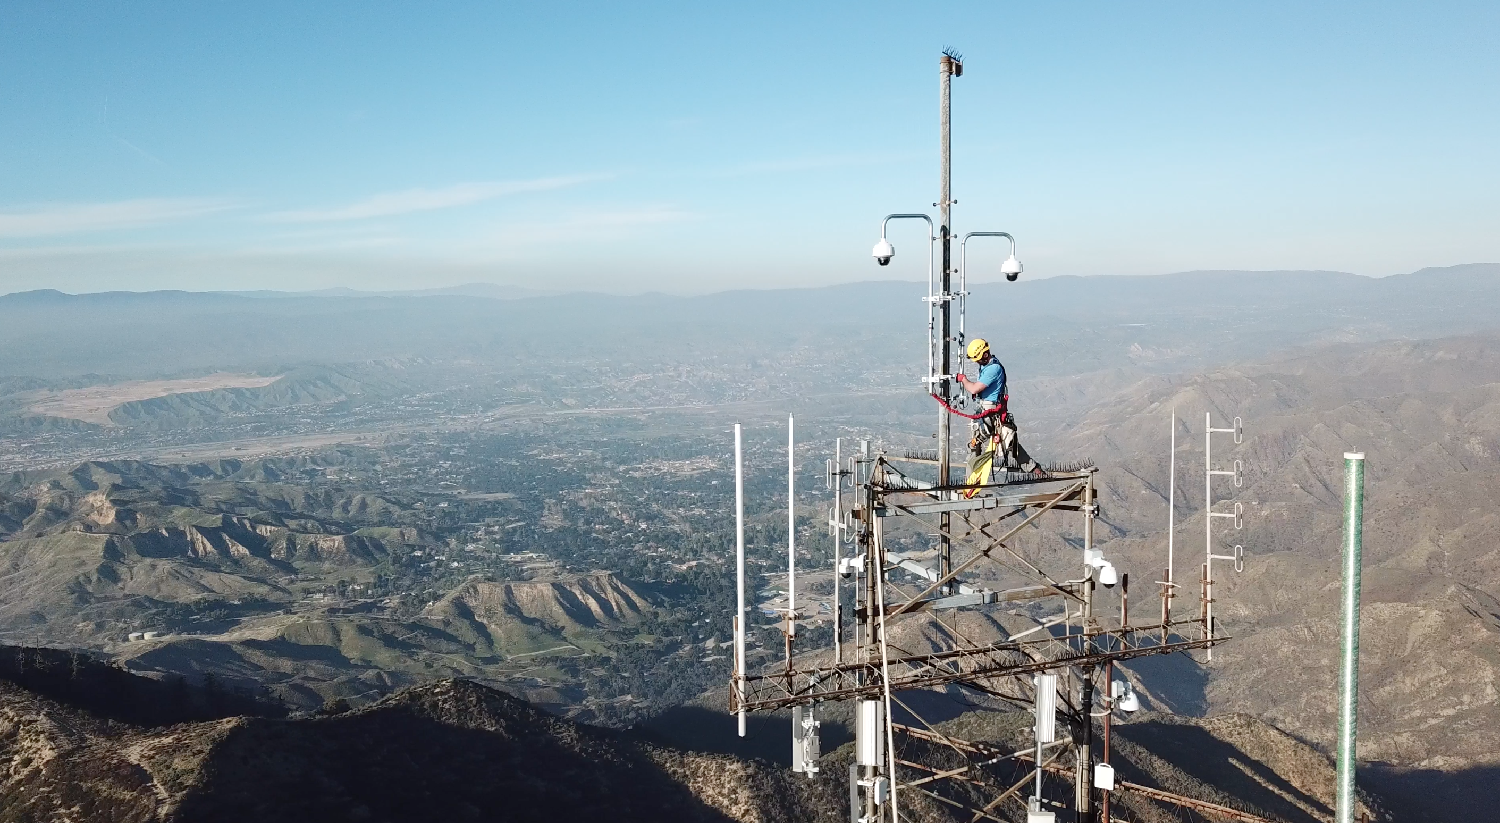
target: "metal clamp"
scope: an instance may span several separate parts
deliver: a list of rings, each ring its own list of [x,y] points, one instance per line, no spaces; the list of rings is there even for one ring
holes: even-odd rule
[[[1244,547],[1240,544],[1235,544],[1232,554],[1216,554],[1210,555],[1211,559],[1225,560],[1234,562],[1234,570],[1237,572],[1242,572],[1244,568]]]

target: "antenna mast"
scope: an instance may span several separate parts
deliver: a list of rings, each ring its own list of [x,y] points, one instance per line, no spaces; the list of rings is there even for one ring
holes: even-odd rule
[[[940,60],[940,187],[938,235],[941,246],[941,287],[939,311],[941,320],[939,341],[940,355],[937,390],[945,403],[952,402],[952,372],[951,284],[953,270],[951,255],[951,208],[954,202],[951,196],[951,80],[962,75],[961,55],[950,48],[945,49]],[[951,481],[951,418],[946,408],[938,407],[938,485],[947,486]],[[939,549],[939,572],[946,576],[951,569],[950,515],[945,512],[938,515]]]
[[[735,497],[736,573],[737,612],[734,618],[734,666],[735,678],[734,689],[739,705],[737,715],[739,736],[744,737],[746,733],[746,718],[744,705],[746,665],[745,645],[746,617],[745,592],[745,556],[743,510],[742,426],[737,422],[734,427]]]
[[[1236,489],[1243,486],[1243,465],[1240,459],[1233,460],[1233,470],[1214,470],[1212,459],[1212,436],[1217,433],[1231,433],[1235,445],[1243,443],[1243,424],[1241,418],[1235,416],[1232,427],[1220,428],[1212,426],[1212,414],[1205,411],[1205,562],[1203,567],[1202,598],[1202,610],[1205,638],[1211,640],[1216,636],[1213,612],[1214,597],[1212,564],[1215,559],[1232,561],[1236,572],[1243,571],[1243,546],[1236,543],[1231,554],[1215,554],[1213,540],[1213,521],[1218,518],[1232,518],[1235,530],[1242,530],[1244,523],[1242,502],[1234,502],[1232,512],[1214,512],[1212,480],[1215,476],[1230,476]],[[1207,647],[1206,660],[1212,662],[1212,648]]]

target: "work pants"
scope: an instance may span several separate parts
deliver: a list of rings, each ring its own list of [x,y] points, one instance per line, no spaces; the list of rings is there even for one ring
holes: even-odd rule
[[[971,421],[971,440],[977,447],[980,453],[988,446],[988,442],[995,434],[999,434],[998,452],[991,471],[1008,471],[1032,472],[1037,466],[1020,443],[1013,415],[1007,413],[986,416]],[[991,411],[997,406],[995,402],[979,400],[980,411]]]

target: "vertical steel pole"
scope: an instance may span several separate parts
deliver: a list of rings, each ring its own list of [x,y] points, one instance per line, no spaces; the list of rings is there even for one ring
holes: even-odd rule
[[[888,782],[888,801],[891,823],[900,823],[896,766],[896,754],[894,745],[892,701],[890,681],[888,630],[883,587],[884,570],[886,566],[885,547],[883,537],[883,519],[875,516],[874,495],[873,490],[870,499],[872,504],[867,511],[870,523],[872,567],[875,581],[875,604],[883,695],[882,730],[886,755],[885,769]]]
[[[842,515],[842,478],[841,438],[836,438],[836,452],[832,479],[835,485],[834,504],[832,518],[834,524],[832,528],[834,565],[833,586],[833,629],[835,656],[835,664],[842,664],[843,660],[842,650],[841,573],[843,544]]]
[[[1356,764],[1359,619],[1362,539],[1364,453],[1345,452],[1345,510],[1343,560],[1344,574],[1342,621],[1342,663],[1339,698],[1339,724],[1335,823],[1353,823],[1355,802],[1354,789]]]
[[[1175,405],[1172,410],[1171,419],[1169,458],[1169,490],[1168,561],[1162,595],[1161,621],[1162,625],[1162,643],[1168,642],[1170,630],[1171,601],[1175,596],[1174,569],[1175,499]]]
[[[746,716],[744,707],[746,666],[745,643],[745,621],[746,615],[745,592],[745,561],[743,499],[742,436],[742,425],[736,422],[734,429],[735,439],[735,502],[736,532],[736,580],[737,608],[735,624],[734,650],[735,656],[738,732],[740,737],[746,736]]]
[[[796,629],[795,608],[796,604],[795,573],[795,517],[794,510],[795,498],[794,417],[789,414],[788,423],[788,535],[787,539],[788,561],[788,638],[795,637]]]
[[[1033,805],[1040,810],[1040,800],[1042,796],[1042,785],[1044,745],[1039,735],[1035,742],[1034,760],[1035,764],[1033,798]]]
[[[876,622],[876,604],[880,603],[880,583],[883,579],[883,569],[874,537],[875,519],[873,513],[875,504],[873,484],[869,475],[862,476],[858,473],[867,463],[869,456],[869,440],[861,440],[859,456],[851,461],[857,487],[856,498],[859,502],[859,543],[864,559],[861,593],[862,602],[856,605],[859,649],[859,662],[869,664],[874,662],[874,646],[878,641],[875,632],[882,627]],[[874,788],[879,766],[874,764],[865,765],[864,778],[866,782],[864,820],[868,823],[876,821],[877,807]],[[871,682],[867,664],[857,675],[857,682],[862,685]],[[875,728],[876,737],[883,736],[883,728]],[[887,722],[890,718],[882,718],[876,725]]]
[[[942,268],[940,302],[941,327],[940,332],[941,364],[939,393],[947,403],[952,401],[950,375],[953,371],[951,360],[951,321],[949,297],[951,290],[951,129],[950,112],[951,80],[959,64],[947,53],[940,59],[940,137],[941,149],[940,172],[940,230]],[[951,420],[947,409],[940,405],[938,435],[938,484],[946,488],[950,483],[950,463]],[[946,577],[951,571],[950,514],[942,511],[939,515],[939,576]]]
[[[1173,584],[1174,564],[1175,501],[1175,406],[1172,410],[1170,440],[1169,477],[1169,513],[1167,582],[1169,587]]]
[[[1078,822],[1093,821],[1092,796],[1092,735],[1093,669],[1088,665],[1081,667],[1080,676],[1081,690],[1080,699],[1082,726],[1076,745],[1075,808]],[[1094,625],[1092,606],[1098,570],[1085,565],[1087,578],[1083,585],[1082,646],[1086,652],[1093,653],[1095,644],[1090,633]],[[1084,512],[1084,538],[1085,558],[1092,554],[1094,545],[1094,509],[1095,497],[1094,474],[1091,470],[1085,490]]]
[[[1094,818],[1093,809],[1092,719],[1093,699],[1093,690],[1092,667],[1084,667],[1081,678],[1081,699],[1080,710],[1083,725],[1076,753],[1077,757],[1075,783],[1075,810],[1077,823],[1092,823]]]
[[[1105,667],[1104,686],[1108,711],[1104,715],[1102,724],[1103,736],[1101,758],[1101,763],[1109,764],[1111,738],[1112,715],[1114,710],[1113,681],[1113,661],[1109,661]],[[1100,817],[1104,823],[1111,823],[1110,813],[1111,797],[1111,791],[1104,791],[1101,796],[1101,810]],[[1127,624],[1127,619],[1122,616],[1122,628]]]

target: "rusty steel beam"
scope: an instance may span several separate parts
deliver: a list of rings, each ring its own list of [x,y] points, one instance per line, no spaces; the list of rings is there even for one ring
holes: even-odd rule
[[[1223,816],[1244,823],[1276,823],[1274,821],[1247,813],[1233,808],[1164,791],[1124,781],[1116,781],[1117,791],[1121,791],[1139,794],[1157,801],[1195,810]]]
[[[1076,596],[1081,587],[1075,584],[1064,584],[1059,587],[1047,585],[1037,585],[999,591],[977,591],[964,594],[933,598],[921,601],[914,606],[906,610],[904,614],[915,614],[937,609],[1026,601],[1061,595]],[[949,604],[962,601],[962,606],[954,606]]]
[[[974,763],[955,769],[940,771],[927,765],[901,760],[901,764],[928,772],[930,776],[898,784],[903,788],[913,788],[973,814],[970,823],[976,823],[981,817],[996,819],[989,812],[1032,782],[1035,770],[1029,770],[1025,776],[993,799],[982,809],[974,809],[918,787],[942,779],[957,779],[980,787],[998,789],[998,786],[969,777],[967,773],[970,769],[1008,759],[1030,760],[1033,753],[1028,750],[1011,753],[984,743],[952,738],[902,724],[893,724],[892,728],[909,736],[935,743],[944,743],[991,759],[982,763]],[[1057,749],[1044,760],[1043,768],[1049,771],[1067,771],[1052,765],[1068,749],[1064,746]]]
[[[1117,779],[1115,792],[1136,793],[1162,803],[1166,803],[1193,810],[1222,816],[1244,823],[1277,823],[1277,821],[1261,817],[1227,806]],[[1071,780],[1074,775],[1070,769],[1050,765],[1050,759],[1044,770]],[[1029,760],[1033,759],[1029,753],[1018,755],[1017,760]]]
[[[887,614],[887,618],[898,616],[909,609],[917,602],[928,597],[945,586],[970,566],[989,555],[990,551],[997,546],[1003,546],[1005,541],[1025,527],[1035,521],[1061,501],[1064,497],[1061,493],[1050,503],[1043,506],[1020,523],[1016,525],[999,538],[993,538],[990,545],[981,550],[973,557],[953,569],[914,598]],[[1083,488],[1085,484],[1076,484],[1064,494],[1070,494]]]
[[[942,652],[891,659],[889,664],[917,667],[915,671],[892,677],[889,684],[892,691],[905,691],[980,679],[1026,675],[1068,666],[1088,666],[1152,655],[1205,648],[1228,639],[1224,637],[1132,646],[1125,645],[1126,637],[1120,637],[1123,647],[1106,651],[1076,651],[1072,654],[1021,660],[995,660],[996,656],[1016,657],[1038,647],[1031,644],[1005,644],[974,649],[955,649]],[[881,666],[873,662],[803,670],[745,677],[743,708],[747,711],[767,711],[831,700],[845,700],[861,697],[873,699],[883,695],[885,686],[881,678]],[[1074,638],[1132,635],[1154,640],[1146,629],[1070,636]],[[935,665],[942,662],[973,664],[959,669]],[[1037,644],[1056,642],[1050,637]],[[737,704],[730,707],[736,711],[741,707]]]

